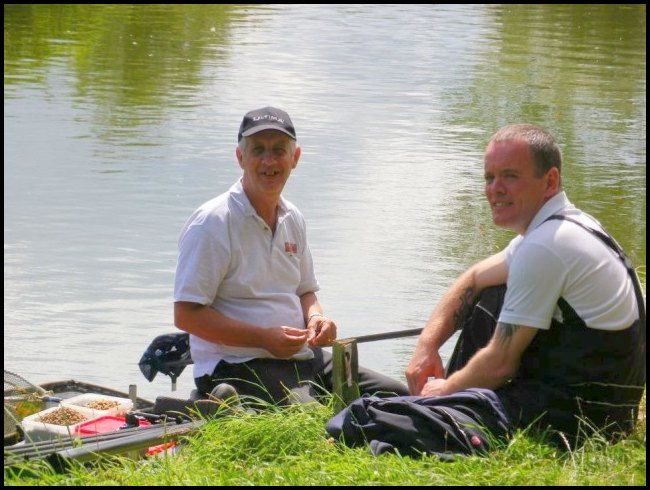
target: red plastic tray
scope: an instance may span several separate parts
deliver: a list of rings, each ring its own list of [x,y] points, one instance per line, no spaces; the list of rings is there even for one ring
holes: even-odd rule
[[[88,436],[107,433],[116,431],[126,424],[126,420],[125,417],[115,416],[102,416],[77,425],[75,432],[76,434],[82,436]],[[138,419],[140,427],[152,425],[149,421],[142,419]]]

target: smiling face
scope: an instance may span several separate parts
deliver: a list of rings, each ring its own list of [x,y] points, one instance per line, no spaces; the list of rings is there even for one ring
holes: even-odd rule
[[[296,166],[301,153],[300,149],[290,137],[280,131],[272,130],[266,130],[247,137],[243,151],[238,146],[236,153],[239,164],[243,171],[243,188],[251,201],[262,200],[278,200],[291,172]]]
[[[557,168],[553,167],[541,176],[535,166],[528,144],[521,140],[492,141],[488,146],[485,153],[485,191],[492,213],[494,223],[498,226],[510,229],[519,234],[524,234],[530,223],[542,206],[552,197],[559,192],[559,172]]]

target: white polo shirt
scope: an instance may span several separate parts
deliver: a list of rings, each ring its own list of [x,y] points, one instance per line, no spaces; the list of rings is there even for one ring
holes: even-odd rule
[[[183,301],[209,305],[227,317],[262,327],[286,326],[305,329],[303,313],[299,297],[305,293],[318,291],[319,286],[314,273],[312,258],[306,238],[306,226],[303,216],[293,204],[281,197],[275,234],[257,214],[238,181],[225,193],[203,204],[188,219],[181,232],[174,290],[174,301]],[[233,363],[274,356],[262,348],[235,347],[206,341],[190,334],[191,355],[194,362],[194,377],[211,374],[221,360]],[[313,359],[313,353],[306,343],[293,359]]]
[[[562,322],[562,316],[556,302],[562,296],[589,327],[604,330],[622,330],[638,318],[638,311],[632,282],[622,262],[614,252],[598,238],[574,223],[560,220],[543,221],[552,215],[562,213],[592,228],[602,230],[600,223],[592,217],[574,207],[567,198],[564,192],[560,192],[546,203],[535,216],[525,234],[512,240],[503,252],[508,266],[507,290],[499,322],[521,325],[543,329],[550,328],[552,317]]]

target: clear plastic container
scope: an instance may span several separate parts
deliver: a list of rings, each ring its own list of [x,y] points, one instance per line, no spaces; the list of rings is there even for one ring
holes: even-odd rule
[[[62,438],[71,438],[75,436],[76,428],[81,424],[93,418],[94,414],[92,410],[81,406],[69,407],[60,406],[46,409],[24,418],[20,423],[25,435],[25,439],[33,441],[43,441]],[[50,423],[42,421],[42,418],[62,409],[67,409],[72,410],[83,416],[84,420],[68,425],[62,425]]]
[[[124,398],[92,393],[85,393],[87,394],[78,395],[61,401],[61,405],[74,408],[79,407],[92,410],[93,417],[108,416],[116,416],[123,415],[133,409],[133,402],[128,398]]]

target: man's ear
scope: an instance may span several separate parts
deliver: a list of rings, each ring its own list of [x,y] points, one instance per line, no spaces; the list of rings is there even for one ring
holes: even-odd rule
[[[558,167],[551,167],[546,175],[547,182],[546,193],[546,197],[551,197],[558,193],[560,189],[560,173]]]
[[[242,161],[243,157],[242,153],[238,145],[236,148],[236,157],[238,161],[240,167],[243,169]]]
[[[292,168],[293,169],[295,169],[301,155],[301,147],[296,145],[296,148],[294,154],[294,162]]]

